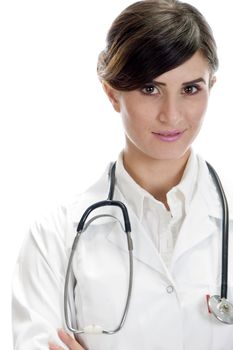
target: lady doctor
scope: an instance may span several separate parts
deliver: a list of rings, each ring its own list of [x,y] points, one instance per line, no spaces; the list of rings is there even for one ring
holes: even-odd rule
[[[64,330],[63,299],[64,282],[68,258],[78,223],[85,209],[92,204],[106,198],[108,190],[108,167],[101,179],[81,196],[33,226],[22,248],[16,269],[13,291],[13,326],[15,350],[63,349],[80,350],[138,350],[143,348],[161,350],[233,350],[233,326],[225,325],[217,321],[209,311],[206,300],[208,295],[219,294],[221,274],[221,236],[222,213],[219,198],[205,161],[195,153],[191,146],[201,127],[206,111],[218,64],[215,42],[210,28],[201,14],[191,5],[174,0],[146,0],[134,3],[123,11],[113,23],[108,33],[106,49],[99,56],[98,73],[104,89],[113,107],[121,116],[125,134],[125,146],[116,163],[116,180],[114,199],[121,201],[127,206],[132,228],[134,275],[129,311],[123,328],[115,335],[85,335],[76,340]],[[128,255],[124,233],[120,230],[118,222],[107,217],[93,221],[81,239],[73,260],[72,269],[77,282],[75,289],[75,307],[78,323],[82,325],[94,322],[112,330],[119,322],[124,306],[128,277]],[[233,256],[229,254],[229,265],[228,298],[233,302]],[[232,247],[232,223],[230,215],[230,250]],[[106,212],[104,207],[98,214]]]

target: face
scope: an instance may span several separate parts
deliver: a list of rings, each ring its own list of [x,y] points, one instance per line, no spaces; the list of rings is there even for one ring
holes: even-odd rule
[[[188,61],[176,68],[161,75],[141,88],[136,90],[123,92],[107,87],[105,89],[116,111],[120,112],[125,130],[127,152],[145,156],[150,158],[164,160],[181,158],[185,153],[189,151],[190,147],[200,130],[207,107],[210,90],[215,78],[211,78],[208,63],[201,53],[197,52]]]

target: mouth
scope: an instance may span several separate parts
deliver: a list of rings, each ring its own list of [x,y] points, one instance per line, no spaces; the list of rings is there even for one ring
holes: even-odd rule
[[[182,130],[173,130],[169,131],[165,130],[166,131],[152,132],[152,134],[156,137],[162,141],[167,142],[173,142],[179,140],[182,136],[185,131],[186,130],[180,131]]]

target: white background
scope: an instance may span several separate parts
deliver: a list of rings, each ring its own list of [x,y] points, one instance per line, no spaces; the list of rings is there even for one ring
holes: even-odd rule
[[[19,250],[29,225],[34,218],[76,192],[81,192],[100,176],[109,160],[114,160],[123,146],[123,136],[119,115],[113,111],[102,90],[96,75],[96,64],[98,53],[104,48],[106,32],[116,15],[134,1],[120,0],[77,1],[71,0],[1,0],[0,5],[0,169],[0,237],[1,241],[0,266],[1,285],[0,290],[0,312],[1,348],[12,349],[10,318],[10,298],[12,273]],[[228,174],[233,175],[232,156],[232,129],[233,125],[232,100],[232,56],[233,52],[232,35],[232,14],[226,1],[221,2],[222,6],[211,0],[192,0],[191,3],[199,8],[207,18],[213,29],[219,48],[220,68],[217,75],[218,81],[213,90],[209,109],[203,129],[195,145],[196,150],[212,163],[222,175]]]

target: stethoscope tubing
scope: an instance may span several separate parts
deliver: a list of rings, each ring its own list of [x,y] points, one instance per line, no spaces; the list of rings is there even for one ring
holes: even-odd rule
[[[108,199],[106,200],[95,203],[86,209],[86,210],[83,214],[80,220],[77,228],[77,232],[82,232],[84,228],[84,226],[88,216],[89,216],[92,211],[97,209],[101,207],[108,206],[116,206],[120,207],[121,210],[123,215],[125,228],[125,232],[131,232],[131,227],[128,212],[126,207],[123,203],[119,201],[111,200]]]
[[[75,334],[86,333],[96,333],[113,334],[119,331],[124,325],[127,315],[131,298],[133,279],[133,245],[131,235],[131,226],[127,208],[122,202],[113,199],[116,180],[115,177],[115,171],[116,163],[111,163],[109,171],[109,176],[110,184],[107,199],[93,204],[86,209],[81,218],[77,227],[77,232],[72,247],[70,255],[65,279],[64,300],[64,309],[67,328]],[[113,330],[106,330],[94,325],[95,328],[92,329],[92,325],[79,329],[73,328],[69,321],[68,308],[68,301],[69,287],[72,265],[73,257],[79,240],[82,233],[88,225],[86,222],[89,215],[94,210],[105,206],[116,206],[120,208],[122,212],[124,220],[124,228],[127,238],[129,257],[129,274],[128,289],[125,307],[119,325]],[[228,282],[228,260],[229,224],[229,212],[228,205],[225,193],[219,177],[213,167],[207,162],[206,163],[208,168],[214,182],[221,202],[222,210],[222,245],[221,274],[221,296],[215,295],[209,298],[208,304],[210,310],[217,319],[224,323],[233,324],[233,305],[227,300]],[[99,215],[90,220],[90,222],[101,216]],[[85,328],[90,328],[90,330],[85,330]]]
[[[221,201],[222,211],[222,258],[221,265],[222,263],[221,272],[221,299],[227,299],[228,283],[228,254],[229,246],[228,248],[229,242],[229,210],[227,201],[225,193],[222,184],[218,175],[212,166],[207,162],[206,163],[216,185],[219,196]]]
[[[120,330],[123,326],[125,322],[128,313],[132,290],[133,280],[133,244],[131,236],[131,226],[129,218],[128,211],[126,207],[122,202],[114,200],[113,199],[115,184],[115,168],[116,164],[112,163],[110,168],[109,175],[110,182],[109,191],[107,199],[93,204],[86,209],[81,218],[77,227],[77,232],[74,240],[72,246],[65,278],[64,299],[64,307],[65,321],[68,329],[76,335],[86,333],[110,334],[114,334]],[[129,257],[129,272],[128,287],[125,305],[124,310],[122,316],[118,325],[115,329],[111,330],[106,330],[99,326],[95,325],[90,325],[82,329],[78,329],[73,327],[69,320],[68,303],[69,289],[71,273],[72,264],[74,255],[81,235],[85,230],[85,226],[87,219],[92,211],[104,206],[114,206],[120,208],[123,216],[124,226],[124,231],[127,237],[127,241]]]

